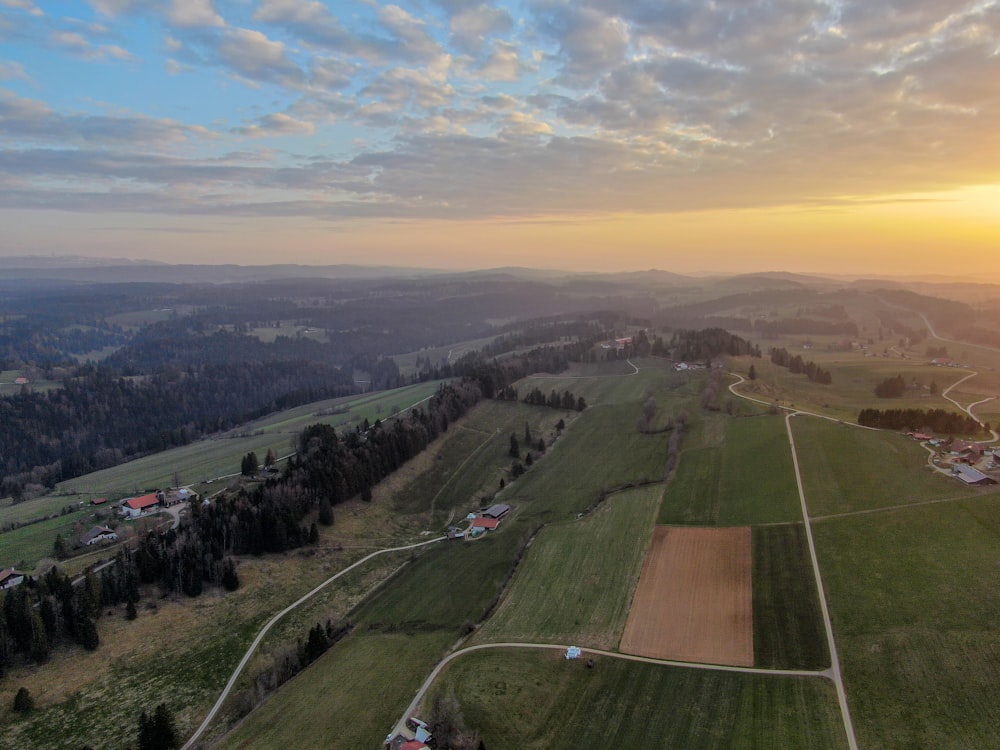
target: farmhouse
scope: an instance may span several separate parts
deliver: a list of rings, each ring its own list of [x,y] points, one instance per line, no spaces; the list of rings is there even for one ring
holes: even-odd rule
[[[985,474],[970,466],[959,464],[952,466],[952,473],[968,485],[981,485],[997,484],[995,480]]]
[[[475,519],[472,523],[472,529],[476,529],[493,530],[497,528],[499,523],[498,519],[483,517]]]
[[[122,506],[122,515],[128,518],[137,518],[146,513],[154,511],[159,507],[160,499],[155,492],[154,493],[128,499]]]
[[[118,539],[117,533],[109,527],[95,526],[80,538],[80,546],[91,546],[97,544],[103,544],[110,543]]]
[[[91,504],[96,506],[101,505],[107,503],[108,499],[105,497],[98,497],[100,498],[95,498],[91,500]]]
[[[509,505],[500,503],[501,504],[495,504],[489,507],[482,515],[489,518],[499,520],[506,516],[511,511],[511,507]]]
[[[11,567],[11,568],[0,571],[0,590],[5,590],[21,584],[24,579],[26,574]]]

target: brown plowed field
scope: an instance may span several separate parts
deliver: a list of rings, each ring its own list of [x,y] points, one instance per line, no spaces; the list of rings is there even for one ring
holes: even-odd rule
[[[751,531],[749,527],[718,528],[671,527],[661,526],[656,528],[646,557],[620,645],[621,652],[671,660],[745,666],[753,666],[752,582]]]

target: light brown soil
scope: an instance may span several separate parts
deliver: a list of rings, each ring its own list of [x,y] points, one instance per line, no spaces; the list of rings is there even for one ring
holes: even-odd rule
[[[751,532],[749,527],[721,528],[665,527],[656,527],[650,548],[647,553],[620,646],[621,651],[632,654],[681,661],[747,666],[753,666],[752,582]]]

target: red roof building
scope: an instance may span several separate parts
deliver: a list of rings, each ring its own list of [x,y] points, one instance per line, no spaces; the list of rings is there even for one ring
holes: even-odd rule
[[[429,747],[424,743],[417,740],[411,740],[406,742],[401,746],[400,750],[423,750]]]
[[[134,519],[143,513],[153,509],[160,502],[155,492],[150,494],[129,499],[123,504],[123,512]]]
[[[489,530],[497,529],[499,523],[499,519],[480,517],[472,521],[472,528],[481,528]]]
[[[107,502],[107,498],[103,497],[99,497],[101,498],[95,498],[91,500],[91,504],[94,505],[99,505],[104,504]]]

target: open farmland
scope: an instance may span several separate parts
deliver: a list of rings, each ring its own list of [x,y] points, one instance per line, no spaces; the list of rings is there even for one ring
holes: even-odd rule
[[[321,747],[350,749],[378,746],[428,672],[449,647],[459,639],[465,622],[474,622],[489,609],[509,571],[513,557],[525,538],[511,532],[468,543],[457,542],[433,547],[407,566],[351,617],[357,624],[353,634],[332,648],[304,674],[288,684],[221,741],[219,748]],[[297,706],[312,706],[308,719],[301,718]],[[289,716],[300,716],[299,721],[290,721]]]
[[[476,636],[476,642],[521,641],[572,643],[606,649],[615,647],[622,632],[643,556],[652,532],[652,524],[662,491],[662,485],[653,485],[613,494],[590,515],[579,520],[550,525],[541,531],[528,549],[504,602]]]
[[[753,666],[753,633],[751,536],[749,527],[705,528],[658,526],[645,559],[636,592],[621,641],[621,650],[627,653],[670,660]]]
[[[831,665],[814,576],[802,523],[753,527],[753,599],[754,662],[757,667],[782,669],[825,669]]]
[[[572,420],[576,413],[523,404],[488,400],[477,405],[458,426],[448,431],[433,465],[410,482],[399,492],[395,501],[400,513],[434,512],[433,518],[443,525],[458,511],[463,513],[485,504],[496,491],[512,460],[509,454],[509,436],[513,433],[520,443],[522,457],[529,448],[534,451],[539,437],[549,444],[555,436],[555,425],[559,419]],[[532,437],[532,446],[524,445],[524,430],[527,424]]]
[[[496,649],[466,654],[449,665],[435,690],[457,696],[467,725],[479,730],[486,747],[525,750],[605,750],[609,748],[682,748],[690,750],[777,748],[784,750],[843,750],[847,747],[832,686],[826,679],[744,674],[666,667],[596,656],[592,670],[579,661],[566,661],[559,652]]]
[[[704,442],[716,443],[682,450],[676,473],[668,486],[658,522],[662,524],[729,525],[791,521],[801,518],[789,446],[783,418],[763,415],[749,418],[714,417],[711,430],[722,430],[719,438],[706,440],[707,425],[681,444]]]
[[[861,748],[961,750],[1000,747],[1000,684],[997,679],[1000,662],[1000,577],[997,552],[1000,547],[1000,497],[995,494],[979,498],[828,520],[814,524],[814,533],[831,609],[845,682]]]
[[[866,430],[808,417],[796,417],[791,420],[810,513],[814,518],[825,515],[913,504],[974,494],[974,490],[927,467],[927,451],[912,439],[890,432]]]

